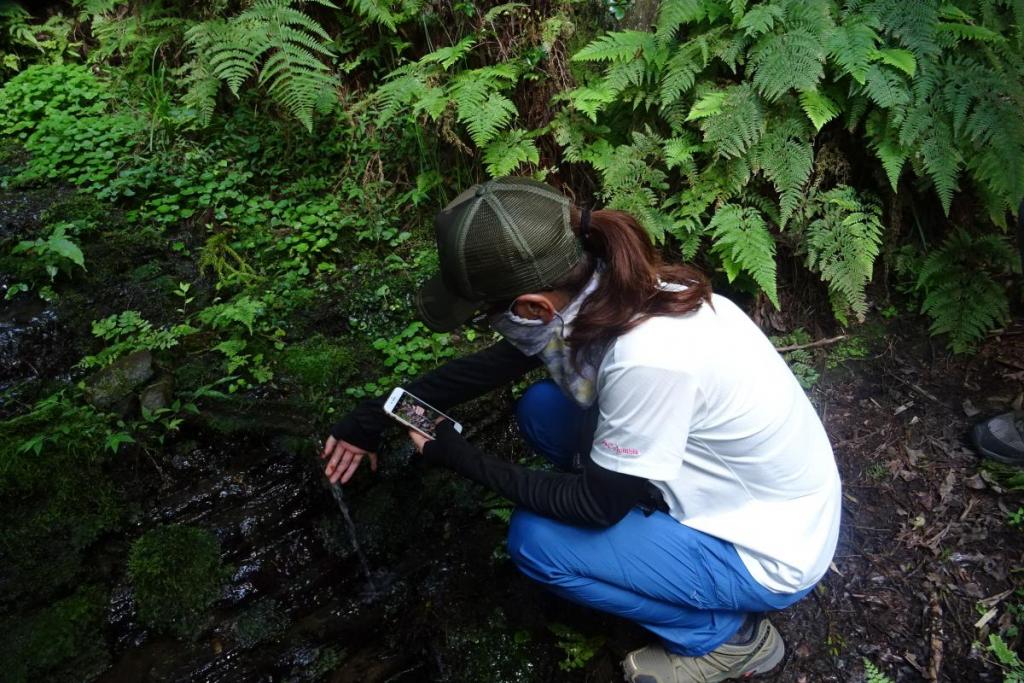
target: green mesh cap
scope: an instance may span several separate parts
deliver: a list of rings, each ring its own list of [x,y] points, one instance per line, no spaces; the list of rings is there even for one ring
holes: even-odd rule
[[[436,216],[435,222],[440,272],[425,283],[417,295],[417,308],[426,325],[436,331],[450,331],[467,321],[482,305],[511,299],[525,293],[549,289],[579,263],[583,254],[582,247],[570,224],[570,201],[551,186],[528,178],[505,177],[468,188]]]

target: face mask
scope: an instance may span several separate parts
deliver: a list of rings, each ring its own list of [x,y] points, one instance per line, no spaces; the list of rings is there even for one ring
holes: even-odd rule
[[[546,323],[541,320],[521,318],[510,309],[489,318],[490,326],[525,355],[539,356],[555,383],[581,407],[589,407],[596,399],[595,384],[599,360],[580,358],[578,369],[571,361],[571,350],[565,340],[571,333],[571,325],[587,297],[598,287],[601,268],[598,268],[584,287],[562,311],[556,312],[552,320]]]

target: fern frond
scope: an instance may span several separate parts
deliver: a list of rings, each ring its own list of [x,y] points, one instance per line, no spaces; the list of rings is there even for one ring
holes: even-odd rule
[[[867,76],[869,65],[873,61],[875,50],[880,38],[876,30],[878,23],[874,15],[857,13],[843,20],[830,37],[827,44],[828,52],[843,71],[849,74],[854,80],[863,85]]]
[[[865,683],[894,683],[894,681],[879,670],[871,661],[866,658],[863,658],[863,664],[865,669],[866,681]]]
[[[792,119],[785,119],[769,126],[763,138],[750,152],[751,164],[755,170],[761,170],[779,194],[779,227],[784,227],[798,205],[803,194],[803,189],[809,177],[813,163],[813,151],[808,130],[803,122]]]
[[[955,23],[939,22],[936,27],[938,34],[949,39],[949,45],[954,46],[962,40],[973,40],[981,42],[1001,42],[1005,39],[999,34],[983,26],[960,23]]]
[[[492,140],[500,129],[506,127],[517,112],[515,105],[484,78],[476,77],[480,70],[463,71],[453,82],[448,94],[457,105],[457,119],[466,126],[473,141],[478,147],[482,147]]]
[[[880,219],[881,211],[875,202],[862,201],[851,187],[842,185],[818,196],[820,216],[808,225],[804,243],[807,250],[807,265],[819,273],[833,295],[834,305],[838,304],[837,317],[844,314],[843,307],[849,307],[862,322],[867,311],[865,288],[872,275],[875,260],[879,252],[883,229]]]
[[[917,62],[913,53],[907,50],[891,48],[877,50],[877,55],[880,61],[885,64],[897,68],[911,78],[915,75]]]
[[[572,57],[572,61],[588,61],[621,62],[632,60],[640,57],[645,54],[653,53],[656,49],[653,34],[640,31],[630,30],[604,34],[584,47]]]
[[[904,105],[910,101],[911,93],[904,78],[899,74],[878,64],[873,64],[868,67],[865,82],[865,91],[869,98],[882,108],[892,108]]]
[[[699,124],[702,130],[704,142],[715,155],[725,157],[737,157],[741,155],[761,138],[765,129],[763,109],[758,97],[749,84],[742,84],[708,94],[696,103],[689,118],[699,118]]]
[[[877,16],[884,31],[897,39],[920,59],[926,57],[935,57],[939,52],[939,46],[936,40],[936,27],[938,23],[938,3],[927,0],[876,0],[867,5],[866,10]]]
[[[669,41],[673,39],[678,28],[685,23],[693,23],[702,20],[706,14],[705,3],[701,0],[666,0],[660,3],[656,24],[656,37],[662,41]]]
[[[823,76],[826,51],[819,37],[806,28],[797,27],[780,34],[767,34],[761,37],[749,53],[749,61],[754,70],[753,83],[764,97],[773,102],[790,89],[803,91],[814,89]]]
[[[897,132],[888,126],[888,120],[881,111],[874,111],[868,118],[866,125],[866,132],[869,139],[868,143],[882,164],[887,177],[894,192],[896,192],[900,175],[909,153],[900,145]]]
[[[958,178],[963,161],[961,154],[953,143],[951,129],[940,119],[933,119],[932,124],[920,144],[921,161],[938,194],[945,213],[948,215],[953,194],[958,188]]]
[[[695,42],[690,42],[679,47],[668,60],[660,85],[660,99],[662,107],[666,107],[677,100],[692,88],[698,75],[706,65],[706,59],[701,59],[700,48]]]
[[[476,36],[470,35],[464,38],[454,45],[437,49],[430,53],[422,57],[419,61],[422,63],[439,63],[446,70],[462,59],[466,55],[467,55],[476,43]]]
[[[244,82],[255,75],[273,98],[312,131],[312,113],[331,101],[336,84],[335,76],[321,59],[333,53],[328,34],[315,20],[293,7],[293,0],[257,0],[239,15],[226,20],[215,20],[196,24],[184,35],[194,57],[193,64],[203,64],[204,78],[215,77],[226,83],[237,97]],[[201,101],[200,91],[192,88],[188,100]],[[203,83],[208,94],[210,80],[195,80]],[[335,7],[325,0],[317,0],[318,4]]]
[[[348,0],[348,4],[356,13],[384,26],[393,32],[396,30],[397,24],[396,17],[391,8],[394,3],[387,0]]]
[[[736,26],[743,30],[746,36],[756,38],[774,29],[776,22],[784,21],[785,11],[782,6],[774,4],[762,4],[754,7],[744,15]]]
[[[921,310],[932,319],[931,333],[949,335],[950,348],[957,353],[969,352],[978,340],[1009,318],[1009,307],[1004,289],[993,276],[1008,272],[1019,272],[1020,266],[1013,249],[1002,236],[991,234],[978,236],[969,234],[962,229],[956,229],[939,248],[928,255],[923,262],[915,287],[924,294]]]
[[[776,285],[775,243],[762,216],[756,209],[727,203],[720,206],[708,225],[707,231],[712,235],[713,245],[712,250],[721,257],[730,281],[734,280],[741,270],[745,272],[758,284],[775,307],[779,307]]]
[[[525,131],[517,129],[502,132],[493,140],[484,147],[483,158],[487,171],[492,177],[498,177],[510,175],[525,163],[539,164],[539,152],[533,140],[528,137]]]
[[[816,89],[801,92],[799,99],[801,107],[818,131],[827,123],[839,115],[840,107],[836,102]]]

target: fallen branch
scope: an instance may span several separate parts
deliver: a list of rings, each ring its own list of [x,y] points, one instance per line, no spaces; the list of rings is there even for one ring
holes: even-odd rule
[[[803,349],[823,346],[835,343],[847,338],[848,335],[840,335],[835,337],[823,339],[803,344],[797,344],[780,347],[776,347],[775,350],[780,353]]]
[[[931,654],[928,664],[926,679],[930,682],[939,682],[942,664],[944,635],[942,627],[942,609],[937,592],[932,592],[930,603],[930,646]]]

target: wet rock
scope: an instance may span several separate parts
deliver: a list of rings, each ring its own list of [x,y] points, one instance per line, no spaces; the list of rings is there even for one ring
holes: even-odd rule
[[[139,394],[139,403],[142,410],[152,412],[169,407],[171,403],[173,392],[173,379],[169,376],[163,376],[153,383],[145,387]]]
[[[101,409],[109,409],[123,402],[140,385],[153,377],[152,354],[147,350],[133,352],[119,359],[91,376],[86,383],[86,396],[90,403]]]

